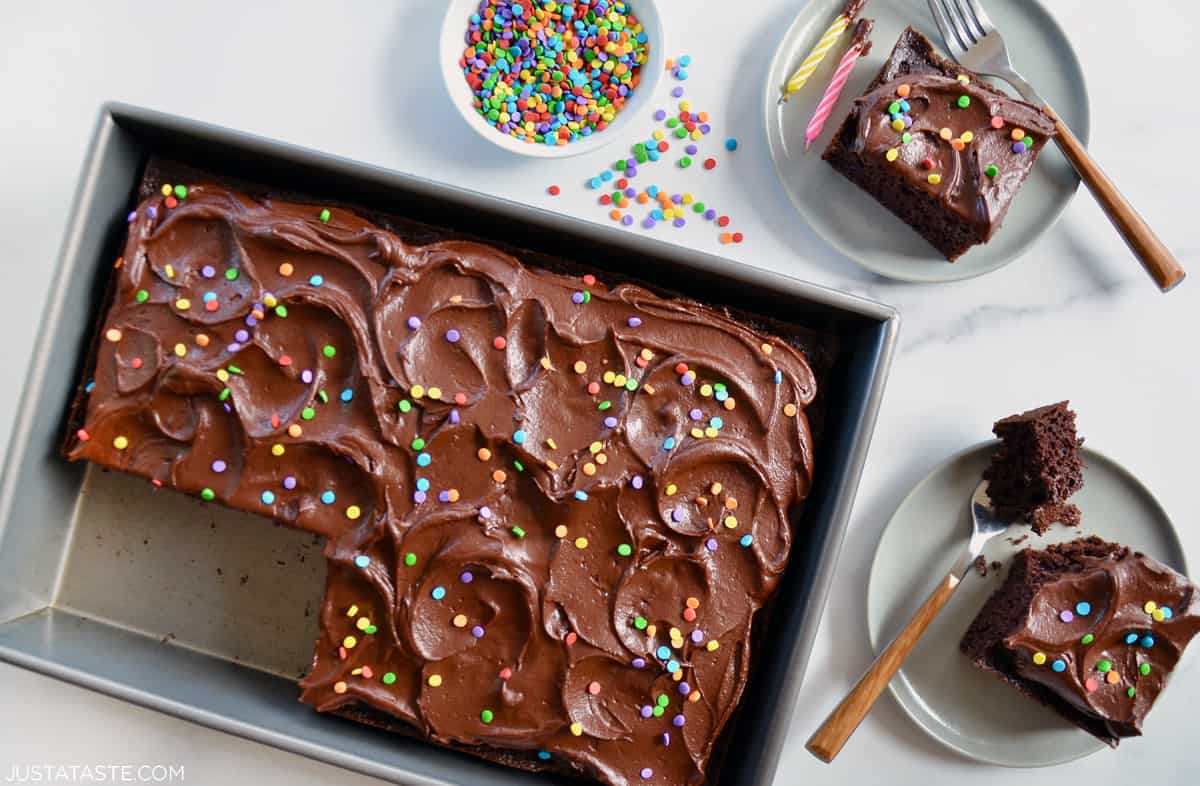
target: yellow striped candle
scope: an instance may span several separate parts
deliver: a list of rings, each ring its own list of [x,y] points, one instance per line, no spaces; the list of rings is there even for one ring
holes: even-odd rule
[[[851,20],[845,14],[841,14],[830,24],[813,49],[807,56],[793,76],[787,82],[782,100],[787,100],[788,96],[802,88],[807,82],[823,59],[847,28]]]

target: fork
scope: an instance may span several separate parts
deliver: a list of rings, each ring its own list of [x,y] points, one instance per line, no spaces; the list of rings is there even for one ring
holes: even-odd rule
[[[1005,42],[978,0],[926,0],[947,47],[954,58],[968,70],[1003,80],[1017,90],[1025,100],[1043,108],[1054,122],[1058,145],[1148,273],[1164,293],[1181,283],[1187,274],[1171,253],[1090,156],[1083,145],[1054,111],[1013,67]]]

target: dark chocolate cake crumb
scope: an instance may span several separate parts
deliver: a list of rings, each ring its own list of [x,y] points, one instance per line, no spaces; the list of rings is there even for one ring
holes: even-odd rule
[[[997,516],[1006,521],[1026,520],[1038,534],[1044,534],[1054,522],[1076,527],[1080,521],[1080,511],[1073,505],[1065,504],[1067,499],[1083,486],[1083,462],[1077,451],[1083,441],[1077,435],[1075,425],[1076,417],[1066,400],[1005,418],[993,424],[993,432],[1002,441],[982,477],[989,482],[988,492]]]

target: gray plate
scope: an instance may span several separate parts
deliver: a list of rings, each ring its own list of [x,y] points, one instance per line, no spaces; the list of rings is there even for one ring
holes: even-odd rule
[[[989,763],[1019,767],[1047,766],[1073,760],[1103,749],[1105,745],[993,677],[974,668],[957,649],[960,638],[988,596],[1000,585],[1004,570],[981,577],[972,569],[888,687],[910,717],[935,739],[963,755]],[[910,492],[891,518],[877,548],[869,579],[867,615],[871,644],[877,653],[890,641],[915,610],[939,575],[948,570],[965,545],[970,526],[966,502],[997,443],[990,442],[971,447],[935,469]],[[1093,533],[1146,553],[1186,574],[1182,549],[1168,516],[1144,485],[1116,462],[1093,450],[1085,449],[1085,487],[1072,500],[1083,510],[1083,530],[1056,526],[1042,539],[1020,524],[992,541],[985,552],[987,559],[1005,562],[1020,548],[1041,546]],[[1009,539],[1030,536],[1016,546]]]
[[[863,15],[875,19],[872,52],[858,63],[823,132],[808,153],[804,154],[804,130],[849,40],[848,33],[829,54],[805,87],[780,106],[781,88],[843,5],[845,0],[809,0],[783,38],[769,69],[763,100],[769,148],[780,180],[799,213],[818,235],[850,259],[881,276],[915,282],[937,282],[964,279],[994,271],[1021,255],[1054,223],[1077,189],[1078,177],[1055,145],[1047,146],[1006,217],[1004,226],[988,244],[976,247],[951,264],[905,224],[822,161],[820,155],[852,105],[878,71],[904,27],[912,25],[945,51],[924,0],[872,0]],[[1082,70],[1068,40],[1049,12],[1035,0],[985,0],[984,4],[1008,44],[1015,63],[1086,145],[1089,135],[1089,107]]]

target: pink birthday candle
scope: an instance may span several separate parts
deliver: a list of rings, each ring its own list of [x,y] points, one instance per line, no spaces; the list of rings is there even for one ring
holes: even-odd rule
[[[825,123],[832,111],[858,59],[869,52],[871,44],[869,38],[874,20],[860,19],[856,26],[850,46],[842,58],[807,127],[805,136],[806,142],[805,148],[806,152],[822,131]]]

